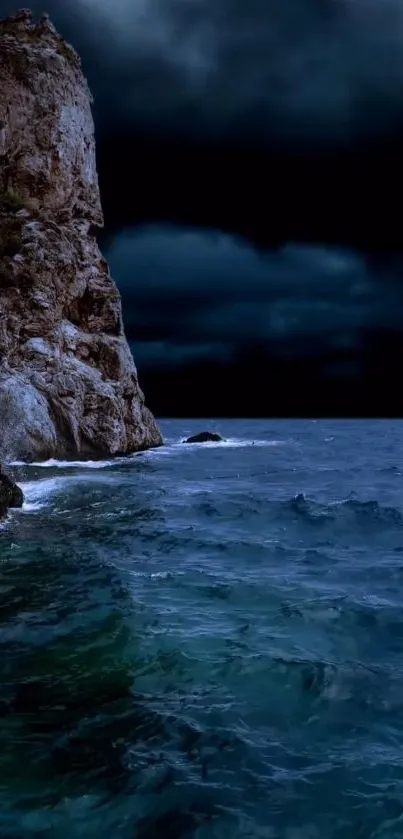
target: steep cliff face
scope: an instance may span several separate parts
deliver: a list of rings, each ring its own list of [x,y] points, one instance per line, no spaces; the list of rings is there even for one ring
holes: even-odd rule
[[[24,10],[0,23],[0,456],[35,458],[74,456],[96,456],[131,452],[162,444],[162,439],[153,417],[144,404],[144,398],[123,329],[120,296],[94,238],[103,222],[95,160],[94,128],[91,110],[91,97],[75,50],[64,42],[45,15],[36,25],[29,11]]]

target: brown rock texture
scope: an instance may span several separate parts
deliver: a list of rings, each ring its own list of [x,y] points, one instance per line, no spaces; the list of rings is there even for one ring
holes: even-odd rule
[[[135,367],[123,330],[120,295],[97,245],[96,232],[104,225],[96,169],[91,96],[76,52],[59,35],[46,15],[36,24],[28,10],[22,10],[13,17],[0,21],[0,457],[34,459],[53,457],[97,457],[128,453],[163,444],[153,416],[145,406]]]

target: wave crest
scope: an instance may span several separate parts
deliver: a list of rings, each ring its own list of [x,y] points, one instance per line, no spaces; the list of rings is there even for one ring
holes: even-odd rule
[[[399,528],[403,527],[403,516],[402,511],[395,507],[389,506],[382,506],[377,500],[370,500],[364,501],[351,498],[340,501],[336,501],[325,504],[320,503],[308,498],[304,493],[299,493],[286,503],[288,508],[306,521],[312,523],[323,521],[340,521],[346,518],[353,518],[357,525],[377,525],[381,524]]]

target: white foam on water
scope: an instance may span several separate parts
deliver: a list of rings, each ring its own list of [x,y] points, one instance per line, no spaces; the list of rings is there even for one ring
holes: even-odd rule
[[[75,461],[57,460],[52,458],[46,461],[28,463],[21,461],[15,461],[9,464],[12,467],[17,467],[26,466],[38,468],[55,468],[66,469],[70,468],[79,469],[84,469],[88,468],[93,469],[101,469],[112,466],[124,460],[123,458],[117,458],[113,460],[99,461]]]
[[[0,521],[0,532],[6,528],[9,521],[9,514],[6,514]]]
[[[121,457],[105,460],[59,460],[52,458],[45,461],[34,462],[14,461],[8,464],[12,467],[23,467],[84,470],[88,469],[99,470],[133,462],[139,456],[164,456],[170,454],[202,448],[241,448],[253,446],[262,447],[274,447],[284,445],[290,442],[289,440],[256,440],[232,438],[220,441],[209,441],[201,443],[186,443],[187,438],[183,437],[178,440],[169,442],[161,447],[153,448]]]
[[[22,510],[27,512],[37,510],[48,504],[56,492],[67,485],[76,484],[82,482],[88,483],[89,476],[84,474],[79,475],[72,475],[68,476],[64,475],[24,482],[17,482],[23,492],[25,499]],[[101,477],[94,475],[91,482],[97,484],[101,483]],[[98,506],[102,502],[95,502],[90,506],[94,507]]]
[[[178,454],[181,452],[188,452],[193,450],[219,448],[217,449],[228,448],[263,447],[275,447],[285,445],[291,441],[285,440],[257,440],[230,438],[222,441],[210,441],[199,443],[187,443],[185,437],[174,442],[170,442],[162,447],[157,449],[151,449],[143,453],[145,456],[166,456],[170,454]]]
[[[34,512],[46,506],[50,501],[51,497],[65,479],[56,477],[55,478],[24,482],[18,483],[24,494],[24,503],[22,509],[23,512]]]
[[[131,569],[126,572],[129,576],[134,578],[155,579],[160,579],[165,580],[170,578],[174,575],[170,570],[154,572],[140,571],[136,571]],[[183,576],[184,572],[177,571],[174,576]]]
[[[187,495],[206,494],[215,494],[216,490],[210,489],[206,482],[203,482],[199,484],[196,483],[194,484],[185,483],[187,484],[183,486],[177,486],[175,492],[176,495],[182,495],[189,496]]]
[[[210,441],[199,443],[186,443],[186,438],[180,439],[180,444],[186,446],[186,448],[202,447],[215,448],[233,448],[254,446],[267,447],[271,447],[284,444],[285,441],[279,440],[251,440],[232,438],[220,441]]]

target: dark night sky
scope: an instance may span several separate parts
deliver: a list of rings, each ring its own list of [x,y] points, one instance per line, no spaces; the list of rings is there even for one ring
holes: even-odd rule
[[[61,0],[31,0],[34,13],[48,11],[61,32],[80,52],[95,100],[98,163],[106,225],[101,244],[123,296],[125,324],[148,402],[158,415],[403,415],[403,398],[399,374],[403,356],[403,228],[401,205],[403,190],[403,4],[398,0]],[[0,16],[16,10],[16,3],[0,0]]]

